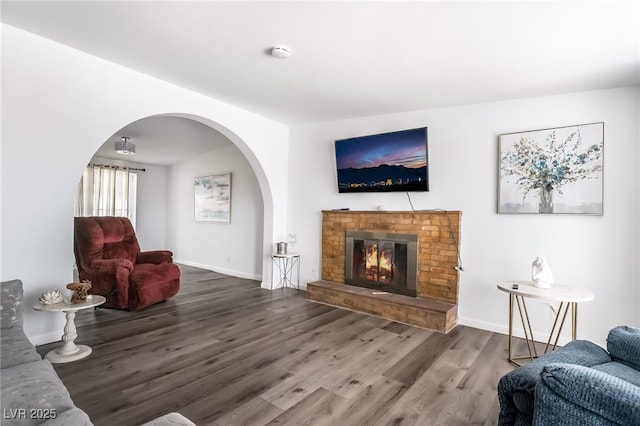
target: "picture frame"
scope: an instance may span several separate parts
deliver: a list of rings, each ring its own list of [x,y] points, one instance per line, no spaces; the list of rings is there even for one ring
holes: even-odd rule
[[[194,178],[194,218],[195,222],[204,223],[230,223],[231,197],[231,173],[225,173],[200,176]]]
[[[498,214],[580,214],[603,215],[604,122],[592,123],[513,133],[499,135],[499,167]]]

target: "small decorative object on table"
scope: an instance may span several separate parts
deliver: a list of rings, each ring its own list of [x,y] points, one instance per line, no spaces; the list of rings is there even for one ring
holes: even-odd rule
[[[550,268],[543,256],[539,256],[532,262],[532,271],[531,276],[533,283],[534,287],[543,288],[551,288],[551,286],[554,282],[553,276]]]
[[[288,247],[288,243],[286,242],[279,242],[277,243],[276,244],[277,254],[278,254],[282,255],[287,254]]]
[[[88,292],[91,288],[91,281],[85,280],[80,283],[71,283],[66,286],[69,289],[73,291],[71,299],[71,303],[79,303],[87,301],[88,297]]]
[[[63,295],[61,291],[57,290],[50,290],[43,292],[39,299],[40,303],[44,305],[48,305],[60,303],[64,301]]]

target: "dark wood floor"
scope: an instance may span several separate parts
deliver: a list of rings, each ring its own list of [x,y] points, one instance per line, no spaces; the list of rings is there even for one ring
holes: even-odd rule
[[[86,360],[54,365],[76,404],[87,412],[96,425],[136,425],[173,411],[178,411],[199,425],[264,425],[269,424],[316,425],[437,425],[496,424],[498,411],[496,385],[500,377],[513,368],[506,359],[507,336],[462,326],[444,335],[366,315],[305,301],[304,292],[260,289],[259,282],[225,276],[211,271],[181,266],[183,272],[181,293],[170,300],[136,313],[104,309],[79,312],[77,316],[78,336],[76,343],[89,344],[94,351]],[[38,347],[42,355],[60,344],[55,343]]]

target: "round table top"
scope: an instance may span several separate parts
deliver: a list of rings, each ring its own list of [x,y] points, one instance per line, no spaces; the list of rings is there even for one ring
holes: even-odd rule
[[[54,312],[72,312],[93,307],[98,306],[106,302],[106,298],[104,296],[96,295],[92,295],[92,299],[79,303],[71,303],[70,301],[66,300],[62,302],[54,304],[43,304],[39,302],[33,305],[33,309],[41,311]]]
[[[594,295],[590,290],[568,286],[560,284],[552,284],[551,288],[539,288],[534,286],[532,281],[523,281],[516,280],[512,281],[501,282],[497,285],[498,289],[514,295],[543,300],[547,301],[562,302],[586,302],[594,299]],[[513,289],[513,284],[518,284],[518,289]]]
[[[301,255],[298,253],[272,253],[272,257],[279,258],[287,258],[298,257]]]

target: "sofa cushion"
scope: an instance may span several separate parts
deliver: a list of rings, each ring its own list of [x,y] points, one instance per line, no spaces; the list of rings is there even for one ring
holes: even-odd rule
[[[27,338],[21,328],[15,327],[14,328],[3,330],[0,336],[0,346],[2,349],[0,352],[0,368],[4,369],[12,366],[29,362],[38,361],[42,359],[34,347]]]
[[[613,361],[606,363],[593,366],[592,368],[596,370],[601,371],[626,381],[640,387],[640,371],[622,363]]]
[[[640,410],[638,406],[640,395],[640,388],[619,378],[591,368],[582,366],[562,363],[553,363],[544,367],[541,377],[540,383],[536,389],[536,408],[534,424],[541,425],[551,424],[555,425],[570,424],[598,425],[602,424],[635,425],[640,424]]]
[[[41,360],[5,368],[0,371],[2,384],[1,404],[5,415],[2,424],[38,425],[54,419],[75,407],[67,390],[57,375],[49,360]],[[66,424],[73,425],[91,424],[84,412],[76,423],[76,419]]]
[[[12,280],[1,283],[0,300],[0,321],[2,329],[8,329],[15,326],[22,327],[22,322],[23,299],[22,282],[19,280]]]
[[[637,370],[640,370],[640,329],[627,326],[619,326],[610,330],[607,339],[607,349],[613,359],[632,367]]]

